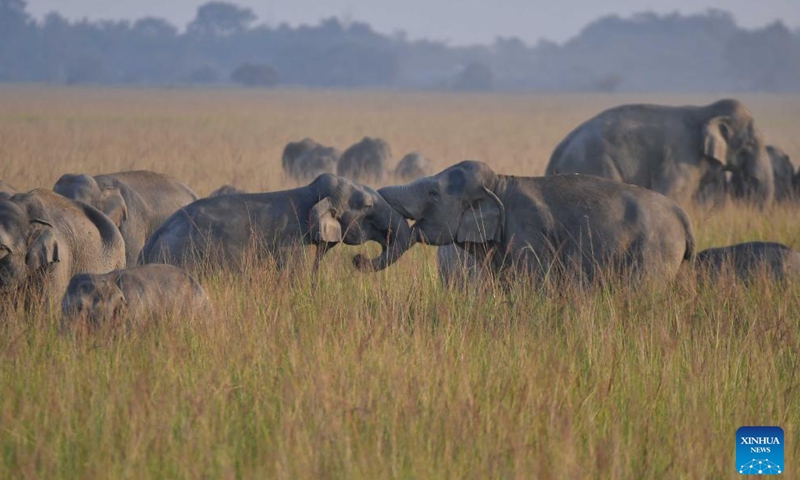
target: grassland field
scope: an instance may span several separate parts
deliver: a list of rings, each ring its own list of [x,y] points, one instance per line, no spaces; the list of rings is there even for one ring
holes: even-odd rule
[[[491,284],[477,291],[442,288],[437,277],[433,247],[417,246],[388,270],[367,276],[351,269],[350,256],[378,246],[336,247],[324,260],[318,278],[303,269],[279,272],[269,265],[256,265],[241,274],[214,272],[201,276],[218,312],[209,322],[166,321],[132,334],[70,338],[57,334],[58,314],[45,306],[9,308],[0,321],[0,478],[522,478],[736,478],[735,432],[742,425],[780,425],[786,432],[786,478],[798,478],[800,465],[800,285],[761,280],[746,286],[729,278],[717,284],[699,284],[688,269],[669,285],[544,292],[521,285],[506,291]],[[630,102],[705,104],[724,95],[538,95],[211,89],[121,89],[2,86],[0,90],[0,178],[21,190],[51,186],[63,172],[101,173],[146,168],[174,175],[203,195],[226,183],[250,191],[271,191],[295,186],[281,173],[280,158],[285,143],[307,137],[343,149],[367,135],[387,139],[396,159],[415,149],[432,158],[436,171],[464,159],[484,160],[500,173],[541,176],[553,148],[574,126],[607,107]],[[689,206],[699,249],[751,240],[780,241],[800,251],[800,205],[780,205],[763,212],[738,204],[711,210]],[[798,163],[800,156],[800,96],[743,95],[768,143],[779,145]]]

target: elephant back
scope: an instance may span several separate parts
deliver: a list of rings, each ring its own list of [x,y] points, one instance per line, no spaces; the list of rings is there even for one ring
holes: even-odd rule
[[[379,180],[383,178],[385,174],[387,164],[390,160],[392,155],[391,150],[387,142],[380,138],[364,137],[361,141],[351,146],[344,152],[339,160],[337,167],[337,174],[355,181],[374,180]]]

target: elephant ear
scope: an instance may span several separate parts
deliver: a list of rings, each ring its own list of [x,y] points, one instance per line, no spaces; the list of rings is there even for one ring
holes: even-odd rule
[[[51,225],[42,221],[32,220],[31,223],[40,223],[42,227],[37,228],[37,233],[26,254],[26,264],[30,271],[35,271],[52,264],[60,261],[59,254],[59,245],[54,233]]]
[[[127,204],[123,197],[119,188],[113,187],[103,188],[101,192],[98,204],[99,209],[108,216],[117,227],[119,227],[128,219],[128,213]]]
[[[504,228],[505,216],[505,208],[501,201],[489,190],[484,188],[489,196],[470,206],[461,216],[455,240],[459,243],[473,243],[500,242],[502,239],[502,233]]]
[[[313,206],[309,215],[309,231],[312,240],[316,243],[328,242],[329,243],[337,243],[342,241],[342,234],[341,227],[334,215],[335,211],[328,196]]]
[[[728,125],[729,118],[725,116],[719,116],[713,118],[706,123],[703,128],[703,152],[705,156],[715,159],[724,164],[726,163],[728,147],[728,141],[730,134],[730,129]]]

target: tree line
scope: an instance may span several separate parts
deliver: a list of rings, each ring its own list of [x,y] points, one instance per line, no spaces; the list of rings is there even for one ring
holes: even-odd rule
[[[403,32],[390,35],[379,34],[367,24],[330,18],[316,24],[296,26],[261,24],[251,9],[215,0],[199,6],[194,19],[182,30],[164,19],[149,17],[132,20],[69,21],[55,11],[38,20],[29,15],[25,0],[0,0],[0,82],[27,82],[162,85],[196,84],[295,85],[314,87],[381,87],[417,89],[567,91],[800,91],[800,31],[792,31],[780,21],[752,30],[740,28],[729,13],[713,9],[696,15],[642,13],[625,19],[611,14],[588,24],[577,36],[561,44],[543,40],[532,46],[515,37],[499,37],[490,45],[452,46],[437,40],[410,40]]]

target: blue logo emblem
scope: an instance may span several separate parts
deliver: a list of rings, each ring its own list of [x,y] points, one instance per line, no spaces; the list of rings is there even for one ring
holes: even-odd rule
[[[772,475],[781,474],[784,469],[784,433],[782,427],[772,426],[743,426],[738,429],[736,435],[736,465],[738,473],[746,475]]]

